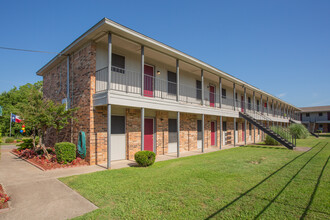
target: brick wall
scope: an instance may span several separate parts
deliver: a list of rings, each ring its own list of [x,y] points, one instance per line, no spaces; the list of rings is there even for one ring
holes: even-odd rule
[[[193,114],[184,113],[180,113],[180,152],[184,151],[188,151],[197,150],[197,115]]]
[[[80,107],[75,116],[79,120],[76,122],[70,123],[61,133],[58,141],[71,141],[77,145],[78,133],[80,130],[85,131],[86,135],[87,160],[90,161],[91,156],[90,143],[90,134],[93,133],[93,105],[92,96],[95,91],[95,75],[96,53],[96,47],[94,43],[88,43],[80,50],[70,55],[70,82],[69,86],[70,90],[70,97],[71,107]],[[60,102],[66,97],[67,81],[67,62],[65,58],[59,65],[55,67],[43,76],[44,85],[43,90],[44,94],[44,98],[52,100],[56,102]],[[45,140],[46,147],[54,145],[56,138],[55,132],[50,129],[47,133]]]
[[[141,110],[139,109],[127,109],[126,112],[126,126],[127,142],[126,147],[127,145],[127,157],[130,161],[134,159],[134,154],[139,151],[141,150]]]
[[[159,155],[163,155],[168,153],[168,112],[161,111],[157,111],[156,114],[156,143],[157,149],[156,154]]]

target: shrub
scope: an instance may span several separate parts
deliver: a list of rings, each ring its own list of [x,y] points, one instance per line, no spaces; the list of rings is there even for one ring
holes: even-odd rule
[[[9,138],[6,138],[5,143],[13,143],[15,139],[11,137],[7,137]]]
[[[72,162],[75,158],[76,160],[76,145],[72,143],[66,142],[55,143],[55,153],[57,158],[57,162],[67,164],[65,163]]]
[[[20,139],[16,139],[16,143],[21,142],[21,140]]]
[[[288,131],[284,128],[276,126],[272,126],[271,129],[272,130],[276,133],[280,135],[282,137],[288,140],[290,140],[291,137]],[[268,145],[279,145],[281,144],[274,139],[268,135],[267,135],[265,140],[265,144]]]
[[[0,136],[0,143],[2,143],[2,138]]]
[[[25,138],[21,140],[24,142],[18,145],[19,146],[18,150],[32,149],[33,145],[33,138]],[[36,145],[39,141],[39,137],[36,137]]]
[[[300,139],[305,139],[309,136],[309,132],[305,126],[301,124],[293,124],[291,125],[290,125],[289,129],[291,134],[297,138]]]
[[[265,142],[266,145],[279,145],[281,144],[274,139],[268,135],[266,135]]]
[[[146,167],[152,165],[155,161],[156,156],[154,152],[150,151],[140,151],[136,153],[135,152],[134,158],[135,156],[135,161],[140,165],[138,166]]]
[[[319,133],[322,133],[322,130],[318,130],[315,132]]]

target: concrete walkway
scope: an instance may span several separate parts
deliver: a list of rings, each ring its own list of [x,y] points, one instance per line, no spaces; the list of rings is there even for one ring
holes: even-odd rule
[[[61,182],[56,178],[89,173],[106,170],[106,164],[88,166],[62,169],[58,169],[47,171],[43,171],[24,161],[10,153],[15,146],[1,146],[0,173],[0,182],[4,187],[7,193],[11,197],[10,204],[10,210],[0,214],[0,219],[6,219],[10,220],[15,219],[66,219],[76,217],[97,209],[96,206]],[[125,160],[115,161],[111,163],[111,169],[118,169],[137,165],[135,161]],[[157,156],[156,162],[168,160],[177,158],[176,153],[165,155],[161,155]],[[202,154],[201,150],[196,151],[181,152],[179,157],[184,157]],[[219,151],[221,149],[213,147],[205,149],[205,153]],[[235,146],[223,146],[222,150],[232,148]]]
[[[10,206],[10,210],[2,213],[0,213],[0,219],[16,220],[20,219],[66,219],[76,217],[97,209],[97,207],[86,199],[68,187],[57,179],[59,177],[69,176],[99,171],[105,169],[99,166],[89,166],[66,169],[61,169],[44,172],[8,152],[13,148],[9,146],[1,146],[0,173],[0,182],[4,187],[7,194],[11,197]]]

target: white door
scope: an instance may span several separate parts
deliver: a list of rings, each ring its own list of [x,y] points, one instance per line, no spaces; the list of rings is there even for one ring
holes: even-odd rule
[[[125,159],[126,145],[125,125],[125,117],[123,116],[111,116],[111,160],[121,160]]]
[[[169,136],[168,147],[168,153],[172,153],[177,152],[177,119],[169,119],[168,122],[169,129],[169,133],[168,138]]]
[[[235,134],[235,143],[238,143],[238,131],[236,129]]]

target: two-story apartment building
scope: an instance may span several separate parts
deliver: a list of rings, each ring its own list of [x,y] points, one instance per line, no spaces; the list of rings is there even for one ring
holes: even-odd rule
[[[108,19],[104,18],[72,43],[37,72],[44,79],[44,97],[61,102],[66,101],[69,107],[79,107],[77,114],[78,122],[73,122],[62,134],[62,140],[77,142],[78,131],[86,132],[87,159],[91,164],[108,162],[110,168],[110,161],[116,160],[133,159],[136,152],[142,150],[154,151],[158,155],[173,153],[180,157],[180,152],[198,150],[203,151],[207,148],[220,148],[225,145],[245,144],[249,142],[258,142],[262,140],[263,132],[239,116],[239,112],[250,112],[258,116],[258,120],[265,124],[270,123],[285,126],[289,124],[291,119],[298,122],[300,109],[235,77],[184,53]],[[50,145],[54,143],[55,138],[50,134],[46,139],[46,144]]]
[[[330,132],[330,106],[316,106],[314,107],[304,107],[300,108],[301,110],[301,120],[304,125],[312,132],[322,131],[323,132]]]

